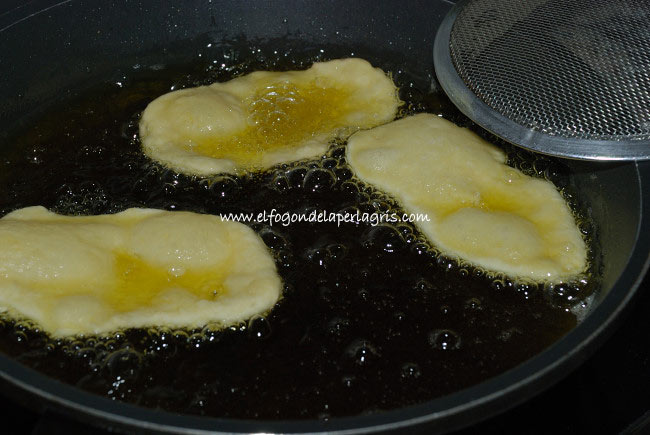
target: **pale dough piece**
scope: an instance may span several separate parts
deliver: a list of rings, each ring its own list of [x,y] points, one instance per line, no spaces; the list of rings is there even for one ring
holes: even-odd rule
[[[505,164],[506,156],[501,150],[470,131],[434,115],[419,114],[352,135],[347,146],[347,160],[358,178],[392,195],[410,212],[427,214],[430,220],[415,223],[432,243],[444,253],[462,258],[485,269],[534,280],[555,280],[575,276],[585,270],[587,261],[586,246],[568,206],[553,184],[545,180],[527,176]]]
[[[351,58],[318,63],[304,71],[274,72],[259,71],[221,83],[174,91],[159,97],[148,105],[140,120],[140,135],[144,152],[151,158],[180,172],[202,176],[220,173],[236,173],[247,170],[264,169],[280,163],[318,156],[326,151],[328,142],[338,137],[345,137],[359,129],[371,128],[394,119],[400,103],[395,85],[382,70],[361,59]]]
[[[32,319],[53,336],[66,336],[80,334],[99,334],[125,328],[153,326],[198,327],[214,321],[225,326],[243,321],[271,309],[280,297],[282,283],[268,249],[254,231],[240,223],[224,221],[219,217],[186,212],[172,212],[148,209],[131,209],[112,215],[74,217],[57,215],[41,207],[31,207],[15,211],[0,219],[0,309]]]

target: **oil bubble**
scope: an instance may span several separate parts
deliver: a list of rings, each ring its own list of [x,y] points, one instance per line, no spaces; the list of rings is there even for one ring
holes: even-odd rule
[[[538,157],[534,160],[533,164],[533,168],[537,176],[542,176],[548,168],[551,162],[547,159]]]
[[[341,158],[345,156],[346,150],[345,146],[338,146],[334,148],[333,148],[330,153],[332,157],[337,159]]]
[[[329,255],[332,260],[339,260],[345,257],[347,253],[348,248],[344,245],[339,243],[335,243],[327,246],[327,251]]]
[[[27,342],[28,338],[27,334],[25,332],[21,331],[14,331],[13,335],[13,339],[18,343],[22,343]]]
[[[270,322],[265,317],[257,316],[248,321],[248,334],[249,338],[257,340],[263,340],[268,338],[272,335],[272,330]]]
[[[331,158],[326,158],[321,161],[320,165],[325,169],[333,169],[337,166],[338,162],[337,159]]]
[[[378,248],[388,253],[396,253],[401,251],[406,245],[401,235],[392,226],[384,225],[378,225],[368,230],[363,236],[363,245],[367,248]]]
[[[302,167],[298,167],[293,169],[288,173],[287,177],[289,181],[289,187],[294,188],[301,187],[308,170]]]
[[[476,311],[482,310],[482,304],[479,298],[474,297],[469,299],[465,302],[465,308],[469,310]]]
[[[535,284],[525,283],[518,283],[515,287],[518,294],[522,296],[527,300],[531,298],[534,294],[537,287]]]
[[[434,287],[430,282],[423,278],[421,278],[413,285],[413,289],[419,294],[424,294],[430,292]]]
[[[97,357],[97,353],[96,349],[89,347],[85,347],[80,349],[75,352],[75,357],[78,359],[86,361],[90,364],[94,363]]]
[[[346,336],[350,328],[350,320],[345,317],[340,317],[336,316],[329,320],[327,324],[327,332],[332,336],[336,338],[342,338]]]
[[[331,190],[336,181],[334,174],[330,171],[324,169],[320,169],[312,169],[307,172],[304,177],[303,187],[308,191],[315,193],[322,193]]]
[[[356,196],[356,200],[359,204],[359,207],[360,211],[368,213],[372,213],[374,212],[374,208],[370,203],[369,205],[370,197],[367,193],[366,193],[360,190],[359,189],[359,193]]]
[[[329,264],[330,260],[330,256],[326,249],[320,248],[311,248],[306,251],[305,257],[312,263],[320,266],[326,268]]]
[[[335,170],[336,180],[340,182],[344,182],[351,179],[353,175],[351,171],[344,167],[340,167],[342,168],[338,168]]]
[[[272,188],[277,191],[283,193],[289,190],[289,180],[286,176],[282,175],[276,175],[271,182],[271,184]]]
[[[190,348],[194,348],[197,349],[201,347],[204,343],[205,342],[205,338],[202,334],[198,333],[193,333],[195,334],[190,335],[187,340],[188,343]]]
[[[439,268],[440,268],[446,272],[450,272],[454,270],[456,268],[457,264],[455,261],[450,259],[443,256],[440,256],[436,258],[436,262]]]
[[[493,279],[490,284],[490,286],[493,290],[498,291],[500,291],[504,289],[505,287],[504,281],[500,279]]]
[[[83,145],[79,150],[78,155],[78,159],[82,162],[89,164],[97,163],[101,161],[107,153],[106,148],[100,145],[91,146],[87,145]]]
[[[267,246],[273,250],[277,250],[286,248],[288,244],[286,238],[275,230],[269,227],[265,227],[259,231],[259,235]]]
[[[346,375],[342,376],[341,381],[344,386],[348,388],[354,387],[356,385],[356,381],[357,381],[356,377],[352,375]]]
[[[368,301],[370,298],[370,293],[367,289],[362,287],[357,292],[357,294],[362,301]]]
[[[401,366],[400,371],[401,378],[407,380],[411,380],[419,378],[422,374],[420,366],[416,363],[408,362]]]
[[[285,249],[275,251],[275,257],[280,266],[284,268],[289,269],[293,266],[294,259],[293,258],[292,251]]]
[[[411,251],[417,254],[418,255],[425,255],[428,251],[429,249],[426,243],[418,242],[414,243],[412,243],[411,247]]]
[[[108,371],[109,374],[113,376],[119,375],[123,378],[135,378],[137,377],[142,366],[142,355],[131,349],[125,348],[113,352],[104,360],[103,368]]]
[[[353,341],[346,347],[345,354],[353,363],[359,366],[366,366],[376,361],[381,355],[379,350],[373,343],[368,340],[360,338]]]
[[[454,331],[449,329],[438,329],[433,331],[429,334],[428,341],[431,346],[435,349],[447,351],[448,350],[455,350],[460,349],[461,345],[461,339],[459,335]]]
[[[413,232],[412,228],[408,225],[402,223],[397,225],[396,224],[396,228],[399,233],[404,237],[413,236]]]
[[[340,189],[343,192],[348,195],[352,197],[356,197],[359,193],[359,189],[358,187],[355,183],[348,181],[346,181],[341,184]]]
[[[213,196],[213,199],[230,200],[235,198],[240,189],[239,183],[232,177],[223,177],[211,183],[210,190]]]

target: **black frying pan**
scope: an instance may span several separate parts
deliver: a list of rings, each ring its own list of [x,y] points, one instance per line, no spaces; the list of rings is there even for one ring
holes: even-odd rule
[[[100,2],[39,0],[0,9],[0,145],[7,147],[6,132],[27,124],[47,105],[63,97],[73,96],[99,81],[116,79],[136,62],[152,65],[169,61],[190,62],[196,51],[186,50],[197,37],[208,38],[218,43],[223,37],[274,38],[289,35],[317,44],[336,44],[349,47],[370,46],[389,55],[398,52],[422,87],[435,86],[431,53],[437,27],[453,2],[445,1],[354,1],[309,2],[305,1],[252,2],[195,0],[182,2],[149,0]],[[604,164],[569,162],[572,181],[591,208],[601,247],[603,271],[603,289],[596,297],[596,306],[579,326],[539,355],[497,377],[470,388],[416,406],[365,416],[316,421],[261,422],[202,418],[146,409],[102,398],[53,380],[0,354],[0,373],[6,393],[41,409],[52,407],[91,423],[114,427],[192,433],[203,431],[284,432],[340,431],[344,433],[411,428],[429,432],[450,430],[479,421],[523,401],[554,383],[584,361],[612,330],[633,297],[649,263],[648,219],[650,195],[650,165],[642,163]]]

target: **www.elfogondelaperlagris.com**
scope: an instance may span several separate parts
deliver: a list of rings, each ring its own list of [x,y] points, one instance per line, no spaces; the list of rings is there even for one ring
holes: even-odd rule
[[[358,211],[352,212],[329,212],[325,210],[314,210],[309,213],[282,212],[275,209],[271,209],[256,213],[227,213],[220,216],[222,220],[246,223],[247,222],[267,223],[271,226],[276,225],[288,226],[294,223],[335,223],[339,226],[346,224],[353,224],[368,223],[373,226],[375,226],[385,223],[394,223],[403,222],[407,223],[422,222],[429,222],[430,220],[427,214],[421,213],[400,213],[392,212],[380,213],[376,212],[370,213]]]

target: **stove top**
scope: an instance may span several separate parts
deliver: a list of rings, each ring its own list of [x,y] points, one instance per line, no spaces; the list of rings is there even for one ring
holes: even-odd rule
[[[638,296],[619,328],[593,356],[563,380],[540,395],[500,415],[472,427],[459,431],[454,435],[527,434],[545,434],[606,433],[639,434],[650,433],[650,341],[647,335],[650,331],[650,273],[640,287]],[[42,415],[16,404],[9,398],[0,398],[0,405],[6,415],[11,415],[17,434],[62,434],[71,435],[93,433],[108,433],[56,415]]]

